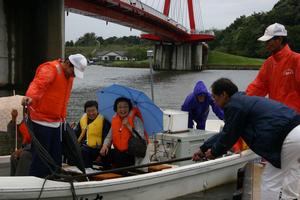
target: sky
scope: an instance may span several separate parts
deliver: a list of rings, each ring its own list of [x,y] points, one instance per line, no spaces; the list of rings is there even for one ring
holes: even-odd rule
[[[243,15],[249,16],[255,12],[263,12],[270,11],[273,7],[279,0],[194,0],[194,5],[197,5],[195,1],[200,1],[200,6],[194,9],[194,12],[202,17],[202,21],[201,25],[203,26],[205,30],[214,28],[219,29],[223,29],[230,25],[237,18]],[[68,16],[65,12],[65,40],[68,41],[72,40],[75,41],[84,34],[88,32],[94,32],[97,36],[101,36],[104,38],[115,36],[119,37],[126,36],[135,35],[139,36],[141,32],[139,30],[131,29],[127,27],[112,23],[108,22],[107,25],[105,21],[68,12]],[[141,0],[151,6],[149,2],[158,0]],[[188,1],[186,0],[179,0],[182,1]],[[175,1],[180,1],[178,0],[172,0]]]

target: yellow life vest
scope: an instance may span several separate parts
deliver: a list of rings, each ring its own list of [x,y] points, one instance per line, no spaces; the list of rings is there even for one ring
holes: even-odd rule
[[[88,123],[88,119],[87,114],[84,114],[80,120],[81,133],[78,139],[79,144],[86,134],[87,144],[87,145],[92,148],[100,147],[102,144],[102,132],[103,128],[104,118],[102,115],[98,114],[98,115],[94,121],[89,124],[86,123]]]

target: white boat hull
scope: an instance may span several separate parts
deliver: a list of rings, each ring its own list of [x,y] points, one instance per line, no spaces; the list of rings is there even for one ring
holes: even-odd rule
[[[127,177],[100,181],[80,182],[75,182],[74,185],[78,199],[101,199],[136,200],[147,199],[156,200],[169,199],[188,194],[201,191],[236,180],[237,170],[242,167],[248,162],[258,157],[252,151],[248,150],[240,154],[236,154],[204,162],[192,164],[185,166],[168,169],[162,171]],[[39,195],[44,179],[29,176],[25,177],[0,177],[0,199],[36,199]],[[72,194],[70,188],[70,184],[65,182],[51,181],[47,181],[41,195],[41,199],[72,199]]]

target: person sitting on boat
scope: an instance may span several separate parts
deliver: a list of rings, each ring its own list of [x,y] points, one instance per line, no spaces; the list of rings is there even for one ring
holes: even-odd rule
[[[99,152],[102,145],[104,139],[111,127],[110,122],[103,117],[98,111],[98,105],[97,101],[87,101],[84,106],[84,110],[85,114],[81,118],[75,129],[75,132],[78,137],[78,143],[80,143],[85,166],[87,168],[92,167],[93,163],[99,156]]]
[[[10,122],[9,122],[7,126],[8,134],[9,135],[13,138],[14,138],[14,145],[16,138],[18,142],[16,143],[18,144],[22,144],[17,147],[15,147],[15,151],[11,154],[10,159],[10,175],[13,176],[25,176],[29,174],[29,171],[32,159],[31,148],[31,138],[29,133],[23,123],[23,122],[17,126],[16,125],[16,119],[18,115],[18,111],[14,108],[11,113],[12,118]],[[17,129],[17,138],[16,137],[16,127]],[[21,141],[22,138],[22,143]]]
[[[194,88],[193,92],[187,96],[181,108],[182,111],[187,111],[188,113],[188,128],[193,128],[194,122],[194,120],[197,124],[196,128],[204,130],[205,128],[206,122],[209,112],[209,105],[210,105],[213,111],[219,119],[223,120],[224,116],[223,110],[218,106],[217,106],[215,102],[212,98],[205,85],[202,81],[198,81]]]
[[[148,139],[147,133],[145,132],[141,114],[138,109],[134,107],[129,99],[122,97],[115,99],[114,106],[114,110],[116,113],[112,119],[112,126],[105,140],[102,148],[100,152],[103,156],[108,154],[110,150],[112,162],[117,168],[135,165],[145,164],[150,162],[148,151],[147,150],[144,158],[136,157],[128,154],[128,142],[130,137],[134,136],[133,131],[141,136],[140,137],[147,141]],[[111,144],[113,143],[114,149],[110,149]],[[141,170],[145,171],[148,169],[143,169]]]
[[[218,157],[227,152],[238,139],[240,136],[246,142],[250,149],[268,161],[264,169],[261,182],[261,200],[278,199],[298,199],[300,188],[300,166],[299,157],[300,147],[300,116],[292,109],[276,101],[262,97],[252,96],[248,96],[243,93],[239,92],[237,87],[230,79],[222,78],[212,83],[212,91],[213,97],[218,105],[224,109],[225,117],[225,124],[222,132],[208,139],[193,156],[193,160],[197,161],[204,157],[211,159]]]

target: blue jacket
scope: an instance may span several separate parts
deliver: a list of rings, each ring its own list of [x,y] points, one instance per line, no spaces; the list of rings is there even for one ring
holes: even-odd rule
[[[205,129],[205,124],[208,116],[209,110],[209,104],[212,108],[213,112],[217,115],[219,119],[223,120],[224,116],[223,110],[217,106],[212,98],[210,93],[208,92],[206,87],[202,81],[198,81],[196,85],[195,86],[193,93],[189,94],[186,98],[181,108],[182,111],[187,111],[189,115],[188,120],[188,126],[189,128],[193,128],[193,119],[197,124],[197,129]],[[204,102],[199,102],[196,97],[200,95],[205,95],[206,97]]]
[[[274,167],[281,168],[281,151],[284,140],[290,131],[300,123],[300,116],[295,111],[280,103],[266,98],[253,96],[247,96],[243,93],[239,92],[234,94],[224,108],[225,118],[225,124],[222,132],[211,138],[200,147],[204,153],[210,147],[213,155],[213,156],[217,157],[227,152],[235,143],[239,137],[242,137],[249,147],[257,154],[261,156],[271,163]]]

